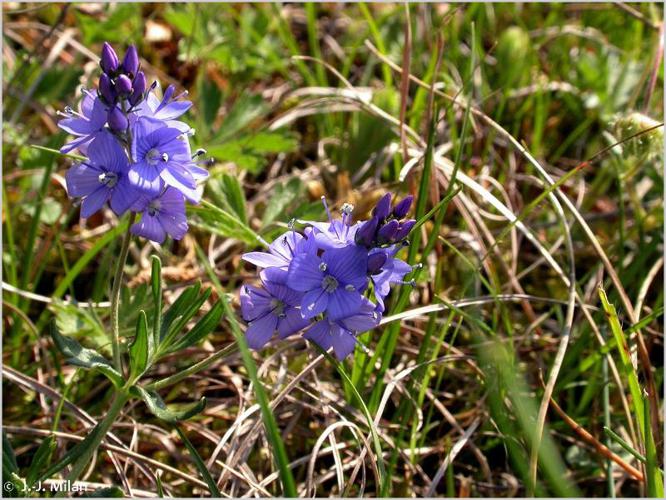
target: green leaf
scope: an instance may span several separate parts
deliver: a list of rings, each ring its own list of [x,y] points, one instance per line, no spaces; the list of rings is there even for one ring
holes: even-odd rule
[[[217,116],[222,100],[222,94],[214,81],[207,77],[206,72],[201,71],[198,84],[198,90],[200,98],[198,103],[201,103],[200,114],[199,127],[204,129],[204,133],[202,137],[208,137]]]
[[[236,133],[245,128],[249,123],[263,115],[268,111],[268,107],[261,96],[244,94],[236,102],[227,114],[224,121],[221,126],[214,135],[213,139],[215,143],[221,143],[228,139]]]
[[[6,433],[3,429],[2,436],[3,475],[6,473],[18,473],[19,471],[15,455],[13,448],[6,435]]]
[[[99,435],[102,430],[101,422],[95,426],[85,438],[70,449],[58,462],[47,469],[38,479],[39,481],[43,481],[51,477],[72,463],[77,459],[87,453],[91,453],[90,449],[91,446],[95,446]]]
[[[223,310],[221,303],[218,301],[204,317],[199,320],[195,326],[174,345],[170,348],[168,352],[173,352],[181,350],[195,344],[204,338],[214,330],[219,324],[222,316]]]
[[[263,225],[267,225],[279,217],[290,204],[299,197],[303,190],[303,182],[297,177],[290,179],[287,183],[281,184],[277,184],[272,191],[270,198],[264,212],[262,220]]]
[[[280,131],[265,131],[243,136],[237,139],[211,145],[207,148],[209,154],[219,161],[227,161],[235,163],[238,167],[249,171],[254,174],[261,172],[267,163],[266,155],[294,151],[298,144],[296,135],[285,130]]]
[[[48,467],[53,453],[57,445],[56,440],[54,435],[50,435],[44,439],[36,451],[29,468],[26,477],[27,486],[30,487],[36,482],[39,477],[40,471]]]
[[[175,428],[191,455],[198,470],[208,486],[212,497],[218,498],[222,497],[220,490],[219,490],[215,481],[212,477],[200,455],[199,454],[196,449],[179,426],[175,426]]]
[[[84,348],[76,340],[60,335],[54,320],[51,323],[50,333],[57,347],[67,359],[68,363],[78,366],[89,369],[97,370],[106,376],[117,388],[121,388],[124,384],[124,380],[122,376],[112,365],[108,360],[93,350]]]
[[[44,224],[50,226],[54,224],[60,217],[62,213],[62,206],[58,201],[51,197],[45,197],[41,202],[41,210],[37,211],[36,203],[30,204],[21,204],[20,209],[25,213],[32,217],[38,212],[39,214],[39,221]]]
[[[145,403],[151,413],[158,418],[167,422],[173,423],[188,419],[202,412],[206,405],[206,401],[203,396],[198,402],[181,405],[175,405],[167,406],[157,392],[147,390],[139,386],[133,386],[131,392],[141,398]]]
[[[138,379],[146,370],[148,367],[149,358],[151,349],[151,339],[148,333],[147,317],[144,311],[140,311],[139,317],[137,322],[135,338],[133,343],[129,346],[131,374],[130,377],[134,380]]]
[[[183,315],[190,304],[198,294],[201,288],[201,283],[197,281],[197,283],[185,289],[168,309],[163,318],[160,333],[160,341],[161,343],[171,329],[171,324],[179,317]]]
[[[256,246],[263,243],[258,234],[236,217],[220,207],[217,207],[204,201],[200,206],[187,206],[188,213],[192,218],[191,223],[195,226],[215,234],[225,237],[237,239],[251,246]]]
[[[153,348],[156,349],[159,347],[161,327],[163,302],[162,301],[161,261],[158,256],[153,255],[151,259],[151,286],[153,298],[153,302],[155,307],[153,326]]]
[[[645,409],[644,420],[645,433],[646,463],[646,481],[649,496],[655,498],[664,498],[663,473],[659,468],[659,455],[657,451],[652,432],[652,427],[650,423],[650,406],[646,395],[643,399],[643,405]]]
[[[246,202],[242,187],[237,177],[227,174],[221,174],[213,177],[208,180],[206,184],[206,188],[210,197],[215,205],[223,207],[227,211],[236,215],[242,223],[247,225]]]
[[[160,350],[160,354],[168,352],[174,340],[187,324],[197,313],[212,293],[212,289],[208,288],[200,295],[197,295],[201,287],[200,283],[185,291],[188,293],[186,299],[179,303],[174,315],[165,318],[162,331]]]

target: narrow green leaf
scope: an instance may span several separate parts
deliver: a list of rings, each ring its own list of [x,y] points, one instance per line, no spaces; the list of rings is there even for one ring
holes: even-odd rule
[[[164,315],[161,325],[160,334],[160,342],[162,342],[171,328],[172,323],[179,317],[183,315],[187,308],[198,294],[201,287],[201,283],[197,282],[182,292],[176,300],[169,308]]]
[[[78,443],[67,452],[58,462],[54,464],[41,474],[37,481],[43,481],[51,477],[59,472],[67,466],[73,463],[77,459],[89,451],[90,446],[94,445],[101,430],[101,423],[98,423],[83,440]]]
[[[56,447],[56,440],[54,435],[50,435],[44,439],[36,451],[26,475],[26,482],[28,487],[32,487],[39,477],[40,471],[48,467],[52,455]]]
[[[143,400],[151,413],[158,418],[167,422],[174,423],[179,421],[188,419],[202,412],[207,404],[204,396],[197,402],[181,405],[172,405],[168,407],[157,392],[147,390],[139,386],[133,386],[131,392]]]
[[[304,184],[299,178],[295,177],[285,183],[277,184],[272,191],[264,212],[262,220],[264,226],[275,220],[293,201],[297,199],[304,189]]]
[[[240,220],[243,224],[247,225],[246,202],[244,193],[240,182],[236,176],[225,174],[222,177],[222,182],[224,189],[224,193],[229,204],[234,213],[238,216]]]
[[[663,478],[663,474],[658,467],[659,461],[650,423],[650,407],[646,395],[643,398],[643,403],[645,410],[644,417],[646,457],[646,481],[649,496],[655,498],[664,498]]]
[[[68,363],[77,366],[98,371],[105,375],[117,388],[121,388],[124,384],[124,380],[122,376],[113,366],[108,360],[93,350],[82,347],[77,341],[71,338],[62,336],[59,332],[55,322],[56,321],[52,321],[50,331],[52,337],[57,347],[67,359]]]
[[[2,444],[3,466],[3,473],[18,473],[19,469],[16,460],[15,454],[12,446],[6,435],[5,431],[3,429],[2,436]]]
[[[244,94],[240,97],[226,115],[222,124],[214,135],[214,139],[211,143],[215,142],[219,143],[228,139],[236,133],[245,128],[248,124],[262,115],[268,110],[268,106],[261,96]]]
[[[638,460],[643,463],[646,463],[646,458],[638,452],[628,443],[617,434],[608,427],[604,426],[604,430],[607,435]]]
[[[189,440],[184,432],[183,432],[177,424],[175,428],[183,442],[192,456],[195,465],[204,480],[208,486],[212,497],[218,498],[222,497],[220,490],[219,490],[215,481],[212,477],[201,457],[194,446]]]
[[[151,286],[153,298],[153,302],[155,307],[154,311],[153,332],[153,349],[159,348],[162,317],[162,309],[163,305],[162,296],[161,265],[161,261],[159,257],[154,254],[151,258]]]
[[[148,333],[148,327],[146,313],[141,309],[136,327],[135,339],[129,348],[130,358],[131,378],[134,380],[138,379],[147,369],[149,360],[149,351],[150,337]]]
[[[88,159],[83,156],[75,154],[69,153],[61,153],[59,150],[39,145],[32,144],[28,146],[35,149],[52,153],[57,155],[66,157],[75,160],[80,161],[84,161]]]
[[[200,228],[212,233],[225,237],[234,238],[253,246],[259,244],[263,245],[263,241],[255,231],[241,221],[238,217],[231,214],[222,208],[204,201],[198,206],[188,206],[188,211],[192,218],[192,225]]]
[[[645,438],[644,418],[645,414],[641,389],[638,381],[638,377],[631,361],[629,353],[630,351],[627,342],[614,306],[609,301],[604,290],[600,285],[598,292],[612,332],[615,339],[616,348],[620,356],[622,372],[628,380],[630,393],[636,414],[637,423],[643,437]]]
[[[200,319],[192,329],[177,342],[173,346],[169,348],[168,352],[175,352],[186,348],[197,343],[209,334],[219,325],[223,312],[222,304],[218,301],[205,316]]]
[[[161,354],[169,351],[173,342],[180,332],[184,329],[187,324],[200,310],[202,306],[207,300],[212,292],[212,289],[208,288],[200,295],[193,297],[182,311],[181,316],[170,324],[163,337],[159,353]]]

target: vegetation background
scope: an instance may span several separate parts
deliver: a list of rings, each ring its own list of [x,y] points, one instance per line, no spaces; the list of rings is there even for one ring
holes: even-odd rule
[[[66,142],[55,111],[77,104],[80,85],[92,86],[101,42],[110,41],[121,53],[129,43],[137,43],[144,70],[152,77],[190,91],[194,106],[186,118],[197,130],[194,142],[216,159],[204,197],[222,210],[192,209],[190,234],[164,246],[133,240],[122,317],[129,336],[140,308],[150,308],[150,254],[162,256],[168,303],[193,281],[236,298],[241,282],[256,279],[255,270],[241,262],[240,254],[256,247],[255,231],[270,241],[294,218],[323,218],[322,194],[336,207],[351,201],[360,220],[385,191],[417,195],[420,226],[405,257],[424,266],[415,272],[416,286],[394,290],[385,324],[361,337],[368,348],[337,368],[297,336],[255,354],[261,380],[269,394],[300,495],[487,496],[659,496],[663,463],[663,112],[663,10],[660,4],[148,4],[49,4],[4,2],[3,7],[3,452],[12,452],[23,476],[35,467],[39,443],[52,432],[57,436],[53,457],[61,456],[108,407],[109,383],[102,377],[64,364],[44,328],[57,311],[61,330],[89,347],[108,351],[107,308],[86,305],[108,300],[113,257],[118,251],[117,222],[110,210],[83,221],[63,188],[63,174],[72,161],[51,151]],[[205,413],[178,426],[199,453],[224,496],[279,496],[282,492],[245,364],[237,353],[162,392],[169,404],[208,398]],[[91,463],[84,481],[92,488],[113,484],[132,495],[206,496],[210,490],[178,433],[137,406],[129,408],[112,431],[116,438]],[[211,336],[150,374],[156,381],[234,342],[227,321]]]

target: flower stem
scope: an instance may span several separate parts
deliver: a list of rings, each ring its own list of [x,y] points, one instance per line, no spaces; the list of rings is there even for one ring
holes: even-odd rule
[[[114,423],[129,398],[128,392],[124,390],[120,390],[116,394],[112,403],[106,415],[90,432],[86,439],[88,442],[81,454],[74,463],[66,479],[73,484],[79,478],[84,469],[90,465],[91,458]]]
[[[131,236],[131,227],[136,217],[136,212],[130,212],[130,215],[127,230],[122,241],[120,254],[116,266],[111,297],[111,311],[112,345],[114,364],[121,375],[123,371],[120,349],[119,318],[120,292],[124,269],[127,258]]]

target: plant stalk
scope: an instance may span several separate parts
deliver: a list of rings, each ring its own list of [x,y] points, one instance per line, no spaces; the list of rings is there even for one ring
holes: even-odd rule
[[[122,390],[117,392],[113,401],[104,419],[97,424],[91,431],[86,439],[91,439],[80,456],[76,460],[67,476],[66,480],[74,483],[79,477],[85,468],[89,466],[93,455],[112,426],[126,403],[129,399],[128,391]],[[60,492],[64,495],[67,492]]]
[[[123,371],[120,349],[119,318],[120,294],[121,285],[131,239],[131,227],[136,217],[136,213],[131,211],[127,229],[122,241],[120,254],[116,266],[111,297],[111,314],[112,344],[114,364],[121,375]]]

